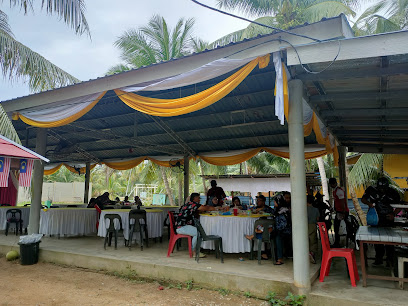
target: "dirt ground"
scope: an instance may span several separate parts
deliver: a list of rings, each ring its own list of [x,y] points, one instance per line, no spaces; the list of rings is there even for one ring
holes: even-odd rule
[[[120,305],[134,305],[138,304],[159,305],[268,305],[263,301],[231,293],[227,294],[221,290],[217,291],[195,288],[187,291],[186,287],[190,284],[165,284],[125,278],[112,275],[107,275],[101,272],[91,271],[70,267],[63,267],[47,263],[40,263],[33,265],[23,266],[17,261],[7,262],[4,255],[0,257],[0,305],[95,305],[99,304]],[[162,284],[164,290],[158,290]],[[181,285],[184,289],[178,289]]]

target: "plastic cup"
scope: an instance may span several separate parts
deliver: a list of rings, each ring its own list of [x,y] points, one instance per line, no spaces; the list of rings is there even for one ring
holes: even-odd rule
[[[238,214],[238,209],[236,208],[234,208],[233,211],[234,216],[237,216]]]

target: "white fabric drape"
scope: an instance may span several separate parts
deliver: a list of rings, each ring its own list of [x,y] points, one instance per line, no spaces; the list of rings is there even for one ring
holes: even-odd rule
[[[8,209],[12,209],[16,208],[21,210],[22,214],[21,219],[22,217],[23,223],[23,229],[27,228],[29,223],[29,219],[30,209],[29,207],[17,207],[13,206],[15,207],[0,207],[0,230],[5,230],[6,228],[7,219],[6,218],[6,213]],[[10,226],[12,227],[15,226],[14,224]]]
[[[97,212],[93,209],[81,208],[53,208],[46,211],[41,210],[40,217],[40,226],[39,233],[46,235],[87,235],[95,233],[96,231]]]
[[[120,88],[120,90],[128,92],[147,91],[157,91],[164,90],[192,85],[212,79],[232,71],[248,63],[256,57],[245,59],[230,59],[222,58],[214,61],[188,72],[182,73],[182,74],[164,79],[157,82],[153,82],[149,84],[139,84]]]
[[[122,221],[123,233],[125,239],[129,240],[129,210],[123,211],[125,210],[106,210],[101,212],[99,223],[98,236],[102,237],[106,236],[107,229],[109,226],[109,220],[106,220],[105,224],[104,216],[107,214],[116,214],[120,215]],[[146,210],[146,217],[148,233],[148,238],[157,238],[162,236],[163,220],[164,222],[162,211],[157,210],[153,211]],[[119,223],[115,221],[115,228],[119,228]],[[138,235],[133,235],[137,240]]]
[[[67,118],[76,114],[81,111],[88,106],[98,98],[103,92],[88,95],[65,100],[55,103],[47,105],[36,107],[31,108],[27,110],[20,111],[20,114],[29,119],[37,121],[45,122],[49,122],[58,121]]]
[[[222,237],[223,249],[224,253],[244,253],[250,251],[250,241],[243,236],[253,234],[255,221],[259,218],[249,217],[219,216],[209,216],[201,215],[200,221],[207,235],[217,235]],[[214,241],[207,241],[202,243],[202,248],[215,250]]]
[[[284,125],[285,114],[284,113],[284,101],[283,82],[282,65],[280,52],[274,52],[273,55],[273,60],[275,68],[276,76],[276,85],[275,91],[276,89],[275,102],[275,116],[277,116],[280,121],[280,125]]]

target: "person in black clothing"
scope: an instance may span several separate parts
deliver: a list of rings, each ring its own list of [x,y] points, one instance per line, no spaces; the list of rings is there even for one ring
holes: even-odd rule
[[[212,187],[208,190],[207,195],[207,202],[209,205],[211,200],[213,196],[214,197],[218,198],[219,202],[220,205],[222,206],[224,198],[226,198],[226,195],[223,189],[223,188],[217,186],[217,183],[214,179],[213,181],[212,179],[211,184]]]
[[[399,193],[394,189],[389,186],[389,182],[387,178],[383,177],[378,179],[376,187],[371,186],[366,189],[364,194],[362,198],[362,203],[367,204],[370,208],[374,207],[378,215],[379,223],[378,221],[378,226],[383,227],[388,227],[393,226],[394,222],[394,211],[390,204],[397,204],[401,201]],[[383,264],[383,258],[386,250],[387,254],[387,263],[390,263],[393,259],[394,247],[375,244],[375,250],[376,252],[375,261],[373,265],[377,266]]]

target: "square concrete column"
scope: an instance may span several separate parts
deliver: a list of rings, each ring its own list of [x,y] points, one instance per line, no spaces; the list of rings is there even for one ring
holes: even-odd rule
[[[44,161],[40,160],[36,160],[34,163],[34,167],[33,172],[31,183],[32,193],[32,197],[30,209],[30,213],[28,230],[28,234],[38,234],[39,232],[40,217],[41,205],[42,192],[44,171]],[[35,152],[45,157],[46,150],[47,129],[41,128],[37,128],[36,141],[36,147]]]
[[[305,169],[304,146],[303,111],[302,99],[303,97],[303,85],[302,81],[297,79],[289,81],[289,92],[290,96],[289,103],[289,118],[288,122],[289,138],[290,166],[291,194],[291,205],[293,253],[293,262],[294,284],[298,289],[298,293],[303,294],[309,292],[311,287],[310,278],[308,230],[307,210],[306,201],[306,178]]]

